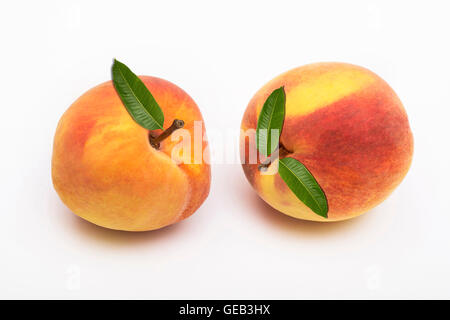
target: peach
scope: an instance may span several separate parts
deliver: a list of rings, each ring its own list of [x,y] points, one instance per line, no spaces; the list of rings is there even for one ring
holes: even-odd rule
[[[248,180],[261,198],[274,208],[288,215],[296,218],[317,221],[337,221],[355,217],[371,209],[383,201],[399,184],[405,176],[410,166],[413,152],[413,139],[405,109],[395,93],[384,80],[365,68],[345,63],[316,63],[297,68],[282,74],[269,82],[258,91],[251,100],[245,112],[241,125],[241,155],[243,162],[243,169]],[[254,134],[248,134],[248,129],[256,129],[259,112],[270,93],[283,85],[286,93],[286,114],[280,141],[291,157],[303,163],[316,179],[326,195],[329,207],[328,218],[324,218],[316,214],[298,199],[277,173],[270,175],[261,173],[257,168],[261,160],[251,164],[250,158],[251,152],[256,152],[256,147]],[[276,160],[271,166],[278,165]]]
[[[149,134],[154,135],[159,134],[162,130],[149,131],[136,123],[125,108],[111,81],[108,81],[93,88],[85,93],[71,105],[59,121],[54,139],[52,163],[52,175],[54,187],[63,202],[77,215],[97,225],[112,229],[131,231],[141,231],[157,229],[187,218],[197,210],[207,197],[210,186],[210,165],[204,161],[187,163],[179,163],[171,158],[172,150],[177,143],[170,138],[162,141],[159,149],[153,148],[149,142]],[[140,78],[151,92],[165,114],[164,129],[171,126],[173,119],[182,119],[185,124],[184,128],[194,137],[194,121],[203,121],[202,116],[196,104],[188,94],[172,83],[155,77],[141,76]],[[207,140],[201,142],[204,155],[208,155]],[[205,129],[202,124],[202,138]]]

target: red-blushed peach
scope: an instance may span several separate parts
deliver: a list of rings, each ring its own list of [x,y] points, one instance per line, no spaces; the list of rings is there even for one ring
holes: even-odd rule
[[[179,163],[172,159],[172,149],[178,144],[170,138],[162,141],[158,151],[149,144],[149,134],[155,135],[160,134],[163,130],[155,130],[150,132],[137,124],[126,110],[111,81],[108,81],[93,88],[85,93],[71,105],[59,121],[54,140],[52,163],[52,175],[54,187],[62,200],[75,214],[95,224],[112,229],[131,231],[143,231],[161,228],[187,218],[197,210],[207,197],[210,187],[210,166],[205,160],[194,164],[194,153],[191,154],[191,163]],[[139,77],[151,92],[163,111],[165,116],[164,129],[170,126],[174,119],[182,119],[185,124],[184,128],[194,137],[194,121],[203,121],[202,116],[196,104],[188,94],[174,84],[162,79],[146,76]],[[207,142],[204,138],[202,144],[202,155],[208,155]],[[205,136],[205,128],[202,124],[201,136]]]
[[[245,112],[241,125],[241,156],[244,162],[243,167],[246,177],[262,199],[274,208],[290,216],[302,219],[317,221],[338,221],[355,217],[371,209],[383,201],[400,183],[410,167],[413,151],[413,139],[406,112],[400,100],[387,83],[371,71],[361,67],[344,63],[316,63],[297,68],[282,74],[269,82],[258,91],[251,100]],[[256,129],[258,117],[264,103],[272,91],[284,85],[286,96],[286,115],[279,142],[290,152],[288,156],[296,159],[303,163],[316,179],[326,195],[329,208],[327,219],[316,214],[298,199],[277,173],[270,175],[265,175],[258,171],[258,163],[251,163],[250,155],[256,153],[254,133],[251,129]],[[271,166],[278,166],[276,160]],[[276,167],[268,169],[276,172]]]

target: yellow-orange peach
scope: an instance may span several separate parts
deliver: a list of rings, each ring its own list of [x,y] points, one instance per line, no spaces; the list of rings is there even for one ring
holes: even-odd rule
[[[55,133],[52,162],[52,175],[54,187],[62,200],[74,213],[95,224],[112,229],[132,231],[141,231],[158,229],[186,218],[196,211],[208,195],[210,186],[210,165],[204,161],[199,164],[178,163],[171,158],[172,148],[178,143],[169,138],[161,142],[159,151],[149,144],[149,134],[158,135],[162,130],[149,131],[138,125],[131,117],[124,106],[111,81],[109,81],[91,89],[74,102],[61,118]],[[161,79],[142,75],[141,79],[153,95],[165,114],[164,129],[170,126],[175,118],[185,121],[185,127],[194,138],[194,121],[203,121],[200,111],[192,98],[176,85]],[[208,155],[207,142],[203,141],[204,154]]]
[[[241,156],[245,162],[243,168],[247,178],[262,199],[279,211],[296,218],[318,221],[335,221],[347,219],[360,215],[382,202],[402,180],[410,167],[413,151],[413,139],[405,109],[397,96],[387,83],[371,71],[358,66],[342,63],[316,63],[297,68],[282,74],[269,82],[258,91],[251,100],[245,112],[241,126]],[[314,176],[324,191],[329,205],[328,219],[318,216],[297,198],[277,173],[273,175],[264,175],[258,171],[258,164],[250,163],[249,155],[256,150],[254,135],[245,134],[247,129],[256,129],[259,114],[265,101],[272,91],[284,85],[286,96],[286,116],[280,139],[283,146],[289,151],[289,155],[303,163]],[[277,166],[276,160],[272,165]]]

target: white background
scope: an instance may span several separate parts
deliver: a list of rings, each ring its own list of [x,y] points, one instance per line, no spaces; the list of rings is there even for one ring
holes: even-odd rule
[[[450,260],[449,151],[450,85],[449,6],[447,1],[141,1],[4,1],[0,6],[1,107],[0,298],[344,298],[450,298]],[[347,222],[324,224],[299,221],[276,212],[261,201],[246,180],[240,165],[214,164],[211,193],[201,208],[188,220],[156,232],[130,233],[107,230],[81,220],[65,208],[52,187],[50,165],[53,135],[59,118],[74,100],[89,88],[109,79],[113,56],[123,61],[138,73],[162,77],[182,87],[195,99],[203,113],[208,130],[239,130],[241,118],[249,100],[262,85],[280,73],[306,63],[322,61],[343,61],[365,66],[380,75],[394,88],[406,107],[415,139],[415,153],[411,170],[401,185],[383,204],[361,217]]]

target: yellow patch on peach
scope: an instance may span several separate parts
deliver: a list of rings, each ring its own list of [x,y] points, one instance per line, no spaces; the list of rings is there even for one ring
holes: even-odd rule
[[[265,87],[268,87],[285,86],[286,100],[286,113],[290,116],[300,116],[309,114],[356,91],[362,90],[367,87],[377,79],[375,75],[369,71],[360,67],[349,65],[345,68],[341,68],[338,64],[325,64],[317,65],[307,65],[284,73],[269,82]],[[257,110],[258,114],[261,111],[262,105]],[[264,87],[260,90],[265,91]]]
[[[258,192],[263,200],[277,210],[295,218],[316,221],[326,221],[328,220],[311,211],[305,204],[301,202],[282,180],[278,174],[266,174],[268,175],[261,174],[255,181],[255,188]],[[277,170],[278,161],[276,161],[268,167],[268,171]],[[282,187],[281,184],[285,184]]]

